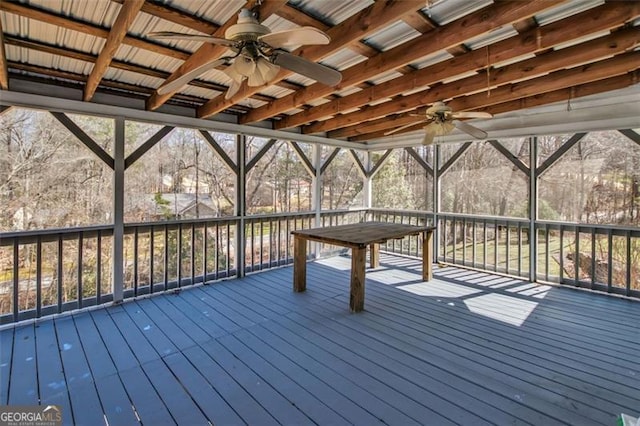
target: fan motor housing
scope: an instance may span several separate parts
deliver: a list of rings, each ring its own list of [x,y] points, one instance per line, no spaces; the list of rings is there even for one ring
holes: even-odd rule
[[[269,28],[260,24],[249,10],[243,9],[239,15],[237,23],[229,27],[225,32],[225,38],[238,41],[256,41],[258,37],[271,32]]]

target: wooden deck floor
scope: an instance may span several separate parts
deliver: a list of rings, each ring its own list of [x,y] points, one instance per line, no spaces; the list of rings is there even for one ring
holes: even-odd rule
[[[367,271],[365,311],[357,315],[348,313],[349,258],[337,257],[311,263],[308,268],[308,285],[306,293],[292,293],[292,269],[288,267],[251,275],[241,280],[232,280],[90,311],[0,330],[0,404],[61,404],[65,423],[90,425],[167,424],[201,425],[206,424],[390,424],[456,424],[613,425],[618,413],[640,414],[640,303],[565,289],[545,287],[511,279],[452,268],[436,269],[433,282],[421,282],[419,261],[383,255],[380,269]]]

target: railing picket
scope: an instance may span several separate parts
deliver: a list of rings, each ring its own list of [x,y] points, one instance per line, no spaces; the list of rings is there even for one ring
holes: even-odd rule
[[[549,254],[549,243],[550,237],[549,232],[549,228],[548,224],[545,224],[545,276],[545,280],[549,282],[550,257]]]
[[[626,236],[626,294],[628,297],[631,293],[631,266],[632,268],[631,259],[631,234],[628,230],[625,232]]]
[[[36,245],[36,317],[40,318],[42,311],[42,241],[41,236],[38,235]]]
[[[591,271],[591,276],[590,285],[591,289],[595,289],[596,280],[595,282],[596,272],[596,239],[595,228],[591,228],[591,263],[590,267]]]
[[[150,234],[149,239],[150,237],[149,248],[150,257],[149,274],[149,291],[151,295],[154,291],[155,278],[154,271],[155,273],[154,262],[155,257],[154,252],[154,243],[155,237],[153,224],[150,228]]]
[[[191,280],[190,284],[193,285],[195,282],[195,226],[193,222],[190,229],[191,233],[191,251],[190,256],[191,254],[190,264]]]
[[[99,306],[102,302],[102,290],[101,292],[102,282],[102,231],[98,229],[97,233],[96,252],[96,302]]]
[[[611,293],[612,287],[613,261],[612,256],[613,256],[612,249],[613,249],[612,244],[613,240],[612,239],[612,230],[608,228],[607,233],[607,259],[608,263],[607,280],[607,291]]]
[[[19,314],[20,310],[19,305],[19,239],[15,237],[13,244],[13,284],[13,319],[16,323],[19,319]]]
[[[203,255],[202,260],[202,268],[203,272],[202,283],[207,285],[208,279],[208,266],[207,262],[208,258],[208,246],[207,248],[208,240],[208,226],[206,221],[203,225],[202,236],[202,251]]]
[[[182,287],[182,246],[183,228],[182,224],[178,224],[177,244],[176,248],[177,252],[176,258],[177,270],[177,280],[176,287],[178,288]]]
[[[138,255],[139,253],[139,234],[137,226],[134,230],[134,243],[133,254],[134,260],[133,258],[134,277],[133,275],[134,283],[134,295],[138,295],[139,275]]]
[[[63,299],[63,262],[64,258],[63,247],[63,237],[60,233],[57,240],[58,244],[57,272],[57,309],[58,313],[62,313]]]
[[[83,232],[81,231],[78,236],[78,244],[77,267],[77,305],[80,310],[83,306],[83,264]]]
[[[168,229],[168,225],[164,224],[164,265],[163,269],[164,277],[164,283],[163,290],[167,290],[168,286],[168,270],[169,260],[168,262],[169,251],[168,244],[169,246]]]

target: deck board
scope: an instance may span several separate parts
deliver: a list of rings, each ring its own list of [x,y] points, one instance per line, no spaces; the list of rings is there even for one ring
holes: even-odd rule
[[[308,289],[300,294],[292,291],[293,270],[290,266],[252,274],[240,280],[227,280],[123,303],[0,329],[0,403],[61,404],[65,424],[301,424],[546,424],[614,424],[617,414],[640,415],[640,367],[636,360],[640,349],[640,302],[530,283],[521,280],[451,267],[435,269],[433,281],[422,282],[420,259],[382,255],[380,267],[366,271],[365,312],[349,313],[350,258],[339,256],[308,263]]]

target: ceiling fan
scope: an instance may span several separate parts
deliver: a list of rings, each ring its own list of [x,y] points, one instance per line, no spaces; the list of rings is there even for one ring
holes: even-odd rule
[[[477,139],[484,139],[488,136],[486,132],[465,122],[456,120],[460,118],[493,118],[492,114],[484,112],[454,112],[451,107],[447,106],[444,102],[439,101],[434,103],[431,107],[427,109],[423,119],[422,120],[428,123],[424,126],[425,134],[422,144],[429,145],[433,143],[436,136],[442,136],[448,134],[456,128],[472,136]],[[418,124],[414,122],[409,124],[402,126],[385,133],[385,135],[390,135]],[[420,114],[411,114],[417,116],[423,116]]]
[[[313,27],[307,26],[283,31],[273,32],[267,27],[259,23],[257,16],[252,10],[242,9],[239,14],[237,23],[229,27],[225,33],[225,38],[210,36],[171,32],[158,32],[148,33],[149,37],[160,39],[200,41],[229,47],[233,53],[229,55],[195,68],[174,80],[164,84],[158,88],[158,94],[164,94],[174,92],[201,74],[221,65],[230,65],[222,71],[233,80],[224,98],[229,100],[238,90],[246,79],[248,86],[256,87],[264,85],[276,77],[281,67],[330,86],[338,85],[342,78],[341,72],[292,54],[283,48],[301,45],[312,45],[327,44],[331,41],[327,34]]]

